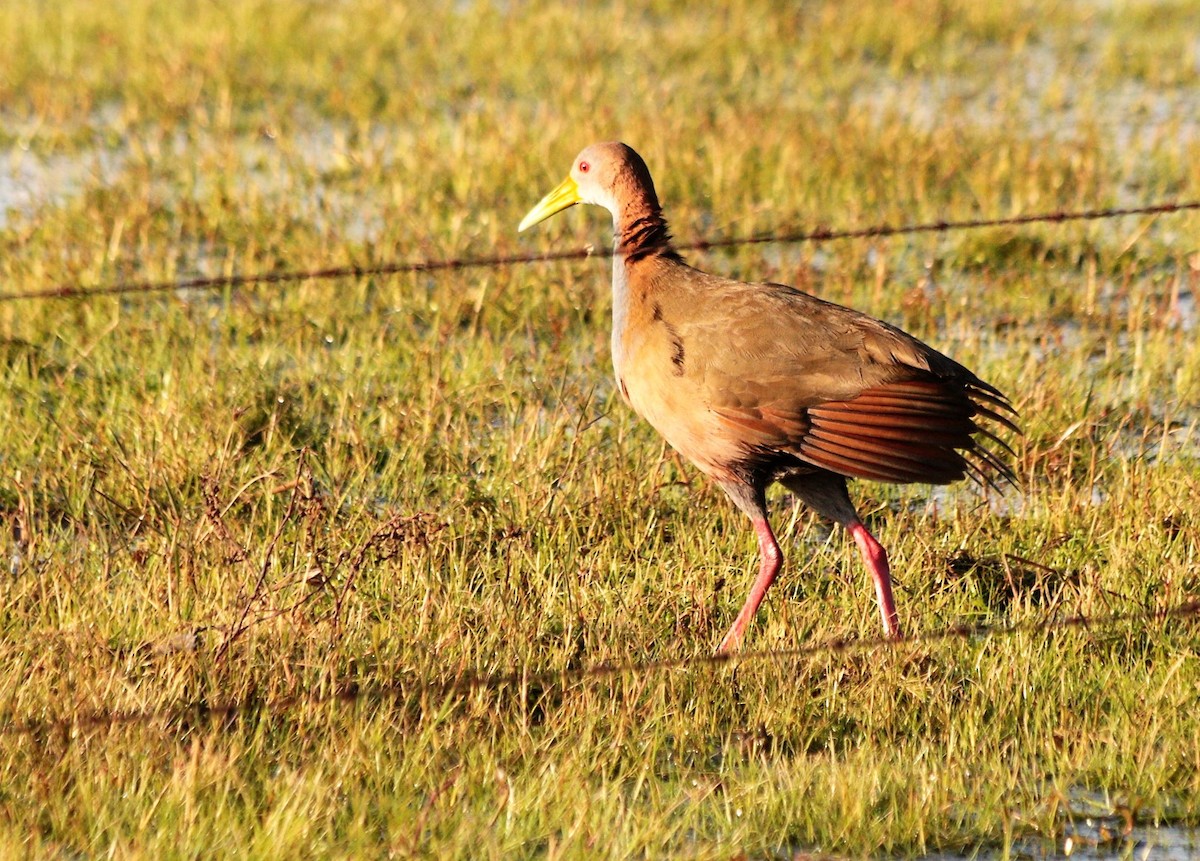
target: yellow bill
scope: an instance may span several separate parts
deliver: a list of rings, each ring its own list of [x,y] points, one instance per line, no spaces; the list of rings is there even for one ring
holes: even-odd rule
[[[577,183],[572,177],[568,177],[536,204],[522,220],[518,227],[519,233],[559,212],[581,202]]]

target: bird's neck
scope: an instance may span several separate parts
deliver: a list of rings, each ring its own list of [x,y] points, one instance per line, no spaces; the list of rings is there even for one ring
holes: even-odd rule
[[[627,205],[614,224],[615,254],[629,264],[650,256],[665,256],[678,259],[679,255],[672,248],[669,227],[656,201],[646,200]]]

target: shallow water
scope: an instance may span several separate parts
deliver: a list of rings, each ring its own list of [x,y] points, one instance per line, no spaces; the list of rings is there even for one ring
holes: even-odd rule
[[[1058,811],[1056,834],[1043,837],[1034,835],[1017,838],[1006,852],[1002,847],[964,854],[940,853],[925,856],[926,861],[959,861],[966,858],[988,861],[995,859],[1131,859],[1162,859],[1166,861],[1182,861],[1186,859],[1200,859],[1200,828],[1155,823],[1155,817],[1146,813],[1136,816],[1103,794],[1079,789],[1070,791]],[[1169,814],[1173,801],[1157,807],[1159,817]]]
[[[1200,138],[1200,91],[1188,86],[1159,87],[1131,78],[1104,77],[1093,47],[1077,46],[1072,50],[1049,44],[1030,43],[1017,53],[1000,47],[985,49],[1006,55],[990,65],[1007,71],[997,78],[962,77],[949,74],[929,74],[899,77],[882,74],[856,93],[856,103],[880,117],[898,112],[915,127],[929,131],[948,126],[999,129],[1016,126],[1027,136],[1061,144],[1096,135],[1104,147],[1123,154],[1132,168],[1141,160],[1168,152],[1184,153],[1187,142]],[[1126,182],[1121,189],[1121,204],[1135,204],[1142,199],[1136,184]]]
[[[976,861],[1000,861],[1004,859],[1034,859],[1038,861],[1055,861],[1059,859],[1130,859],[1137,861],[1187,861],[1200,858],[1200,829],[1168,826],[1136,826],[1127,834],[1122,833],[1123,824],[1119,818],[1083,819],[1068,827],[1063,837],[1057,841],[1029,839],[1017,840],[1007,853],[1002,849],[990,849],[968,854],[940,853],[924,856],[925,861],[962,861],[967,858]]]
[[[104,149],[91,149],[70,155],[40,155],[17,144],[6,154],[0,156],[0,229],[7,227],[13,215],[30,216],[43,207],[58,205],[80,191],[90,183],[106,184],[124,168],[125,156],[121,151]]]
[[[343,236],[360,242],[376,239],[384,227],[378,201],[349,194],[322,179],[352,162],[349,129],[316,117],[286,141],[278,140],[272,131],[246,136],[236,142],[239,180],[269,198],[286,196],[319,231],[335,230]],[[10,225],[15,218],[35,218],[40,211],[57,207],[89,188],[115,184],[129,162],[129,147],[122,143],[84,148],[68,154],[41,154],[26,144],[18,143],[0,155],[0,230]],[[228,144],[217,138],[206,139],[203,134],[186,135],[180,132],[153,142],[163,152],[178,156],[215,151]],[[367,133],[367,140],[353,148],[357,153],[370,152],[370,157],[386,164],[390,153],[404,135],[377,125]],[[96,114],[91,125],[102,129],[110,120],[102,110]],[[205,175],[196,176],[195,195],[207,193]],[[165,198],[179,195],[179,188],[162,189]]]

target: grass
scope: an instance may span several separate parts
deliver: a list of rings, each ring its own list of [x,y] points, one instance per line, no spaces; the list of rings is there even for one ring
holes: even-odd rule
[[[1194,621],[1125,622],[1082,629],[951,640],[562,680],[541,673],[706,656],[738,610],[756,560],[745,519],[620,403],[608,378],[608,267],[580,262],[86,300],[0,303],[0,507],[8,572],[0,585],[0,854],[16,857],[785,857],[807,851],[853,857],[1062,851],[1086,795],[1148,826],[1200,824],[1200,674]],[[118,14],[73,1],[0,7],[0,194],[25,182],[29,193],[0,219],[0,291],[534,250],[608,242],[605,216],[577,209],[518,239],[514,226],[589,140],[621,136],[646,155],[678,236],[718,238],[799,226],[898,223],[1196,197],[1200,130],[1184,118],[1194,71],[1145,3],[1127,17],[1087,5],[807,4],[794,8],[749,1],[708,13],[672,3],[594,6],[466,4],[426,12],[369,0],[333,6],[248,0],[196,7],[127,0]],[[699,266],[748,278],[784,280],[906,326],[1015,396],[1026,434],[1016,445],[1021,494],[855,485],[855,498],[893,557],[899,607],[912,631],[1169,609],[1200,592],[1200,351],[1195,350],[1196,215],[695,253]],[[852,544],[776,496],[789,567],[750,632],[760,651],[876,636],[875,608]],[[457,679],[516,671],[527,679],[463,690]]]

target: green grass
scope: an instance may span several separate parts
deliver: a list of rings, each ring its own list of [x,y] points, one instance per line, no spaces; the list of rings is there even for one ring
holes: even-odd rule
[[[1131,811],[1139,827],[1200,824],[1200,669],[1194,620],[1173,620],[830,651],[716,667],[703,662],[739,608],[757,559],[748,523],[613,395],[608,356],[608,264],[590,261],[68,301],[0,301],[0,549],[0,857],[788,857],[803,850],[849,857],[1061,850],[1085,796]],[[0,218],[0,291],[566,248],[609,241],[606,215],[579,208],[520,238],[514,225],[590,140],[621,137],[644,153],[681,239],[1124,205],[1200,194],[1200,128],[1186,119],[1195,65],[1150,10],[1105,14],[1086,4],[741,4],[719,13],[673,4],[465,4],[427,13],[384,2],[167,4],[128,0],[118,10],[76,1],[0,7],[0,177],[24,177],[29,201]],[[783,280],[905,326],[1014,395],[1026,434],[1015,446],[1022,494],[855,485],[851,492],[893,558],[899,607],[911,632],[1170,609],[1200,594],[1200,351],[1195,350],[1196,214],[691,254],[697,265],[746,278]],[[778,495],[773,502],[789,565],[751,630],[749,648],[766,651],[877,635],[876,608],[853,546]],[[542,674],[695,657],[685,667],[563,679]],[[515,672],[537,679],[462,688],[459,679]]]

